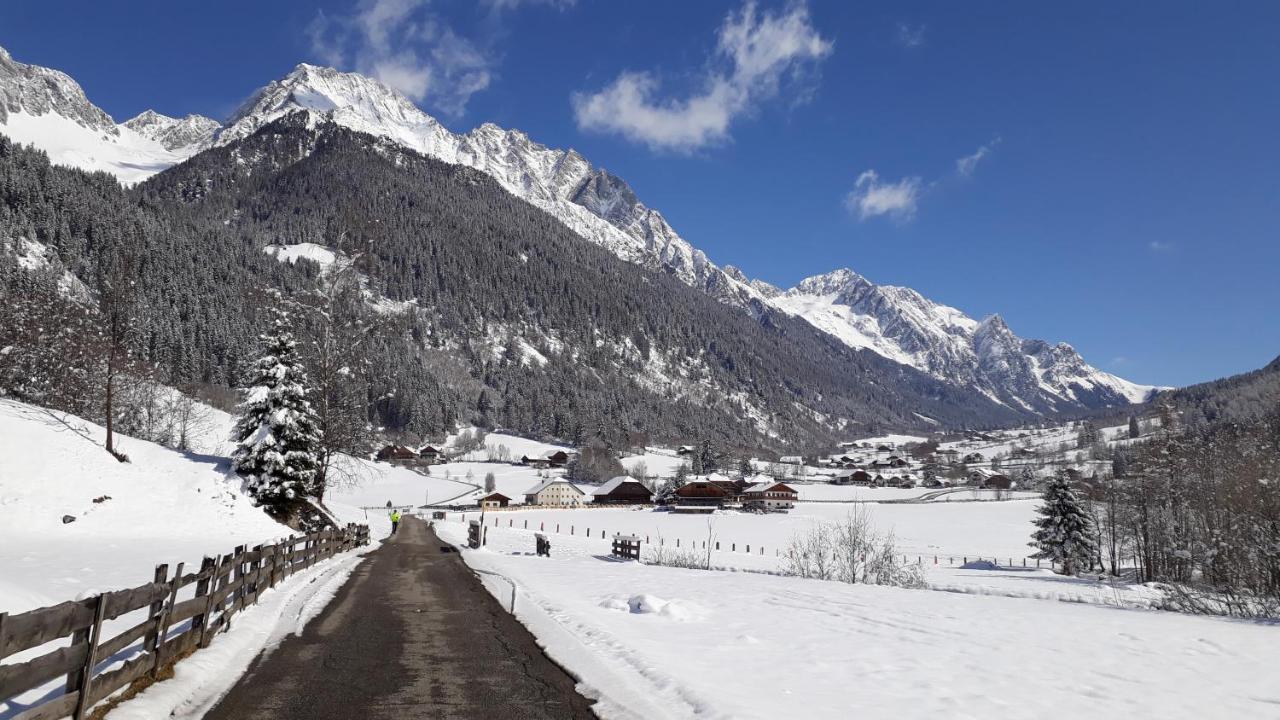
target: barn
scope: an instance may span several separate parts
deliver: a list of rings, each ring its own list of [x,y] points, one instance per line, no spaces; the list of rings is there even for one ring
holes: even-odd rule
[[[615,505],[646,504],[652,502],[653,494],[651,490],[639,481],[628,476],[617,476],[604,483],[592,493],[592,500],[594,504],[611,504]]]

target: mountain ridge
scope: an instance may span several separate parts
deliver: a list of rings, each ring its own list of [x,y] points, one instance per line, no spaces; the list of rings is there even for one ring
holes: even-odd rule
[[[856,349],[866,349],[959,386],[972,385],[989,397],[1016,410],[1039,413],[1138,402],[1151,390],[1091,367],[1068,345],[1021,339],[1005,327],[986,327],[958,310],[933,302],[911,288],[876,285],[847,268],[811,277],[787,291],[750,278],[733,266],[720,267],[676,232],[658,210],[647,207],[625,180],[591,163],[574,149],[553,149],[532,140],[526,133],[485,122],[467,133],[454,133],[384,84],[358,74],[302,63],[285,76],[254,91],[223,126],[198,115],[176,120],[150,110],[114,128],[117,135],[151,144],[143,152],[149,161],[118,174],[127,181],[177,163],[206,148],[239,141],[274,120],[298,110],[356,131],[372,134],[445,162],[474,168],[496,179],[507,191],[556,217],[582,238],[606,248],[624,260],[665,273],[766,323],[774,311],[798,317]],[[91,118],[100,125],[107,114],[79,108],[68,113]],[[54,160],[76,165],[77,153],[64,153]],[[92,107],[86,97],[63,89],[62,94]],[[70,77],[51,70],[60,80],[79,88]]]

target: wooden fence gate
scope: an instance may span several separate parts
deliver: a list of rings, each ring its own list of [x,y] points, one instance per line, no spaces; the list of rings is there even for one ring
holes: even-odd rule
[[[612,555],[627,559],[640,560],[640,538],[635,535],[623,535],[619,534],[614,536],[612,543]]]

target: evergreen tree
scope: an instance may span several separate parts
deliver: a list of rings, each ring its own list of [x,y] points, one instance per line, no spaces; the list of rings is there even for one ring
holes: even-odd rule
[[[1087,569],[1098,555],[1091,518],[1082,499],[1071,486],[1068,475],[1064,471],[1057,474],[1044,491],[1043,504],[1036,510],[1040,517],[1033,520],[1037,528],[1032,536],[1033,541],[1030,545],[1039,549],[1033,557],[1050,559],[1061,565],[1063,574],[1074,575],[1081,569]]]
[[[1128,422],[1128,435],[1130,439],[1136,439],[1140,437],[1141,433],[1139,423],[1137,417],[1134,415],[1130,415]]]
[[[755,473],[754,468],[749,458],[745,457],[740,459],[738,468],[739,474],[744,478],[752,477]]]
[[[693,471],[695,475],[705,475],[713,473],[718,469],[718,456],[711,444],[710,440],[704,439],[701,443],[698,451],[693,458]]]
[[[245,480],[247,489],[259,505],[265,506],[270,514],[282,520],[297,520],[296,512],[305,504],[305,499],[320,493],[320,435],[314,411],[308,399],[310,389],[308,375],[298,359],[296,345],[287,313],[276,309],[272,329],[261,336],[261,353],[251,368],[252,377],[233,432],[237,446],[233,455],[233,467]]]

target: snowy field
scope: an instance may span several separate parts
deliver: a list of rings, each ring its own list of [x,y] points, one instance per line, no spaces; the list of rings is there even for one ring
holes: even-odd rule
[[[1027,546],[1036,500],[1021,500],[1000,502],[881,504],[800,503],[787,514],[760,514],[723,511],[707,516],[643,509],[584,508],[580,509],[530,509],[493,512],[486,514],[488,524],[497,521],[500,527],[543,529],[553,535],[558,525],[562,535],[584,535],[589,528],[598,539],[600,532],[634,534],[673,544],[679,539],[683,548],[708,538],[708,520],[712,523],[711,531],[725,553],[733,546],[740,554],[749,545],[753,553],[771,556],[784,549],[794,535],[808,529],[816,522],[841,520],[854,510],[865,509],[880,532],[894,531],[899,551],[913,557],[954,556],[958,563],[962,557],[999,558],[1003,564],[1010,558],[1022,559],[1032,550]],[[460,519],[463,513],[449,513],[451,523]],[[465,513],[467,520],[478,518],[478,512]]]
[[[467,563],[502,577],[484,576],[495,596],[508,603],[513,581],[517,587],[516,613],[554,658],[580,677],[583,692],[601,699],[598,709],[605,718],[1140,718],[1280,718],[1280,686],[1265,679],[1280,660],[1280,627],[1167,613],[1018,598],[842,584],[751,573],[684,570],[603,559],[603,543],[576,537],[555,539],[552,559],[533,557],[529,532],[491,530],[486,549],[463,552]],[[465,533],[461,523],[444,523],[438,532],[459,545]],[[1043,575],[1023,582],[1051,586],[1055,576]]]

